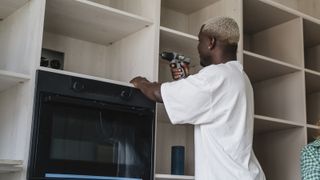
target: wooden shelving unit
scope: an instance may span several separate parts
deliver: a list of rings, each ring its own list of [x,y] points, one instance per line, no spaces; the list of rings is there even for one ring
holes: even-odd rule
[[[153,67],[148,72],[141,69],[147,66],[152,67],[155,62],[151,59],[155,57],[153,46],[149,43],[154,41],[156,30],[152,27],[154,16],[154,11],[148,16],[141,16],[119,9],[126,9],[119,7],[108,6],[102,1],[90,1],[86,0],[72,1],[66,1],[52,0],[47,3],[46,7],[44,28],[45,32],[43,38],[43,48],[63,52],[65,56],[64,70],[103,78],[125,82],[129,82],[134,76],[141,75],[141,73],[149,79],[154,79]],[[134,0],[138,4],[146,1]],[[144,61],[144,57],[152,58],[148,61]]]
[[[155,20],[159,19],[157,12],[156,0],[135,0],[131,1],[121,0],[70,0],[66,1],[56,0],[25,0],[23,4],[11,11],[9,16],[1,16],[6,3],[22,2],[22,0],[0,1],[1,18],[0,23],[0,83],[0,159],[8,159],[8,161],[0,162],[0,179],[13,180],[21,180],[26,179],[27,169],[13,159],[21,159],[24,164],[28,164],[29,141],[30,141],[35,83],[35,71],[40,69],[56,73],[72,75],[100,81],[132,86],[129,82],[133,77],[140,75],[144,76],[151,80],[156,80],[156,74],[154,69],[158,62],[157,48],[159,28],[154,26]],[[40,67],[41,48],[46,48],[64,53],[64,70],[57,70]],[[10,85],[18,84],[14,88]]]
[[[27,178],[22,174],[26,171],[24,163],[28,161],[29,143],[33,107],[34,73],[33,67],[37,58],[39,60],[40,48],[40,36],[42,33],[43,26],[41,23],[44,17],[40,10],[41,10],[44,1],[24,0],[2,0],[0,3],[0,80],[0,167],[0,179],[13,180],[21,178],[21,180]]]
[[[255,153],[268,179],[277,180],[300,180],[299,156],[301,148],[313,139],[319,128],[315,124],[320,118],[319,108],[320,102],[320,2],[316,0],[305,1],[297,0],[147,0],[26,0],[1,0],[0,5],[0,146],[0,159],[9,159],[9,161],[0,161],[0,172],[18,171],[14,173],[0,174],[0,179],[12,180],[25,179],[25,169],[20,170],[22,163],[28,163],[29,142],[30,138],[35,81],[35,71],[38,69],[108,82],[131,86],[128,82],[135,76],[143,76],[152,81],[172,81],[168,62],[159,59],[159,51],[175,51],[192,59],[191,74],[201,71],[197,49],[199,27],[209,18],[219,16],[231,16],[239,23],[241,35],[238,52],[238,60],[243,63],[244,69],[252,82],[255,95],[255,124],[254,147]],[[157,108],[157,127],[155,165],[155,179],[194,179],[194,154],[193,125],[171,125],[163,105],[159,104]],[[184,145],[186,150],[185,169],[185,176],[170,175],[171,145]],[[56,70],[40,67],[41,47],[64,53],[64,70]]]
[[[311,17],[292,8],[293,4],[300,5],[304,3],[300,1],[267,0],[243,0],[244,51],[244,68],[253,83],[255,94],[255,110],[257,115],[255,117],[255,126],[254,149],[258,159],[262,166],[268,179],[300,179],[300,164],[299,160],[301,148],[308,142],[310,142],[310,137],[316,131],[314,126],[308,124],[314,124],[317,118],[317,103],[320,101],[316,99],[314,93],[319,90],[318,74],[316,66],[317,62],[316,53],[313,49],[319,42],[316,34],[320,32],[316,25],[318,21]],[[312,63],[308,60],[311,55],[314,59]]]
[[[317,124],[320,119],[319,107],[320,105],[320,39],[319,35],[320,31],[320,23],[319,19],[315,20],[310,18],[305,18],[303,21],[304,46],[305,68],[305,81],[306,85],[307,119],[307,123],[313,125]],[[315,133],[315,129],[312,129],[312,127],[308,127],[308,143],[312,139],[312,135]],[[316,3],[315,5],[319,4]]]

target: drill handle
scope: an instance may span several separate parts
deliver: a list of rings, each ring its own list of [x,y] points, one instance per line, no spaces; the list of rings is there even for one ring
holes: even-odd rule
[[[184,61],[172,60],[170,63],[171,72],[172,74],[172,78],[175,80],[177,80],[185,78],[189,75],[189,64],[187,63],[182,62]]]

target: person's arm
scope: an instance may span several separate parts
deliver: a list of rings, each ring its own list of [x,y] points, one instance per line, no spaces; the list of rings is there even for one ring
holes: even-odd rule
[[[150,99],[157,102],[163,103],[162,97],[161,94],[161,83],[154,82],[152,83],[145,78],[139,76],[134,78],[129,82],[131,83],[137,88],[141,90],[143,94],[144,94]]]

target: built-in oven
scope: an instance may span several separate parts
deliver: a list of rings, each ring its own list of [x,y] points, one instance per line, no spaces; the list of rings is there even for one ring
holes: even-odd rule
[[[37,84],[35,96],[35,103],[30,157],[28,171],[28,180],[51,179],[92,179],[121,180],[153,180],[154,138],[154,130],[155,122],[154,117],[155,107],[155,103],[150,101],[138,90],[132,87],[82,78],[38,70],[37,75]]]

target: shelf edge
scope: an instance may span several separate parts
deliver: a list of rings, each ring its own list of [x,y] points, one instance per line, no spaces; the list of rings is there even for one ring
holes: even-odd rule
[[[198,37],[195,36],[190,34],[179,31],[169,28],[161,26],[160,27],[160,31],[163,31],[173,34],[180,36],[181,36],[192,39],[198,41]]]
[[[313,22],[320,25],[320,19],[317,18],[310,15],[304,13],[297,10],[284,5],[280,3],[269,0],[258,0],[261,2],[271,6],[279,9],[286,12],[296,16],[301,17],[305,19]]]
[[[251,52],[247,50],[243,50],[243,54],[246,55],[253,57],[258,58],[262,60],[266,61],[280,65],[288,67],[294,69],[299,70],[303,70],[303,68],[289,63],[283,62],[279,60],[265,56],[252,52]]]
[[[307,128],[315,129],[316,130],[320,130],[320,126],[315,125],[311,124],[307,124],[307,126],[306,124]]]
[[[153,21],[150,19],[146,18],[142,16],[131,13],[121,10],[108,6],[98,3],[86,0],[76,0],[76,2],[77,2],[88,5],[98,8],[99,8],[110,11],[116,14],[122,15],[134,18],[135,19],[136,19],[147,22],[148,23],[153,24]]]
[[[0,76],[5,76],[11,78],[9,77],[21,79],[22,81],[26,81],[31,79],[30,75],[23,74],[21,73],[17,73],[12,71],[0,70]]]
[[[309,73],[320,77],[320,72],[306,68],[304,69],[306,73]]]
[[[292,122],[291,121],[277,118],[269,117],[270,116],[256,115],[255,113],[254,118],[256,119],[265,120],[263,121],[268,121],[272,122],[285,124],[290,125],[292,125],[300,127],[305,127],[305,124],[302,123]]]

